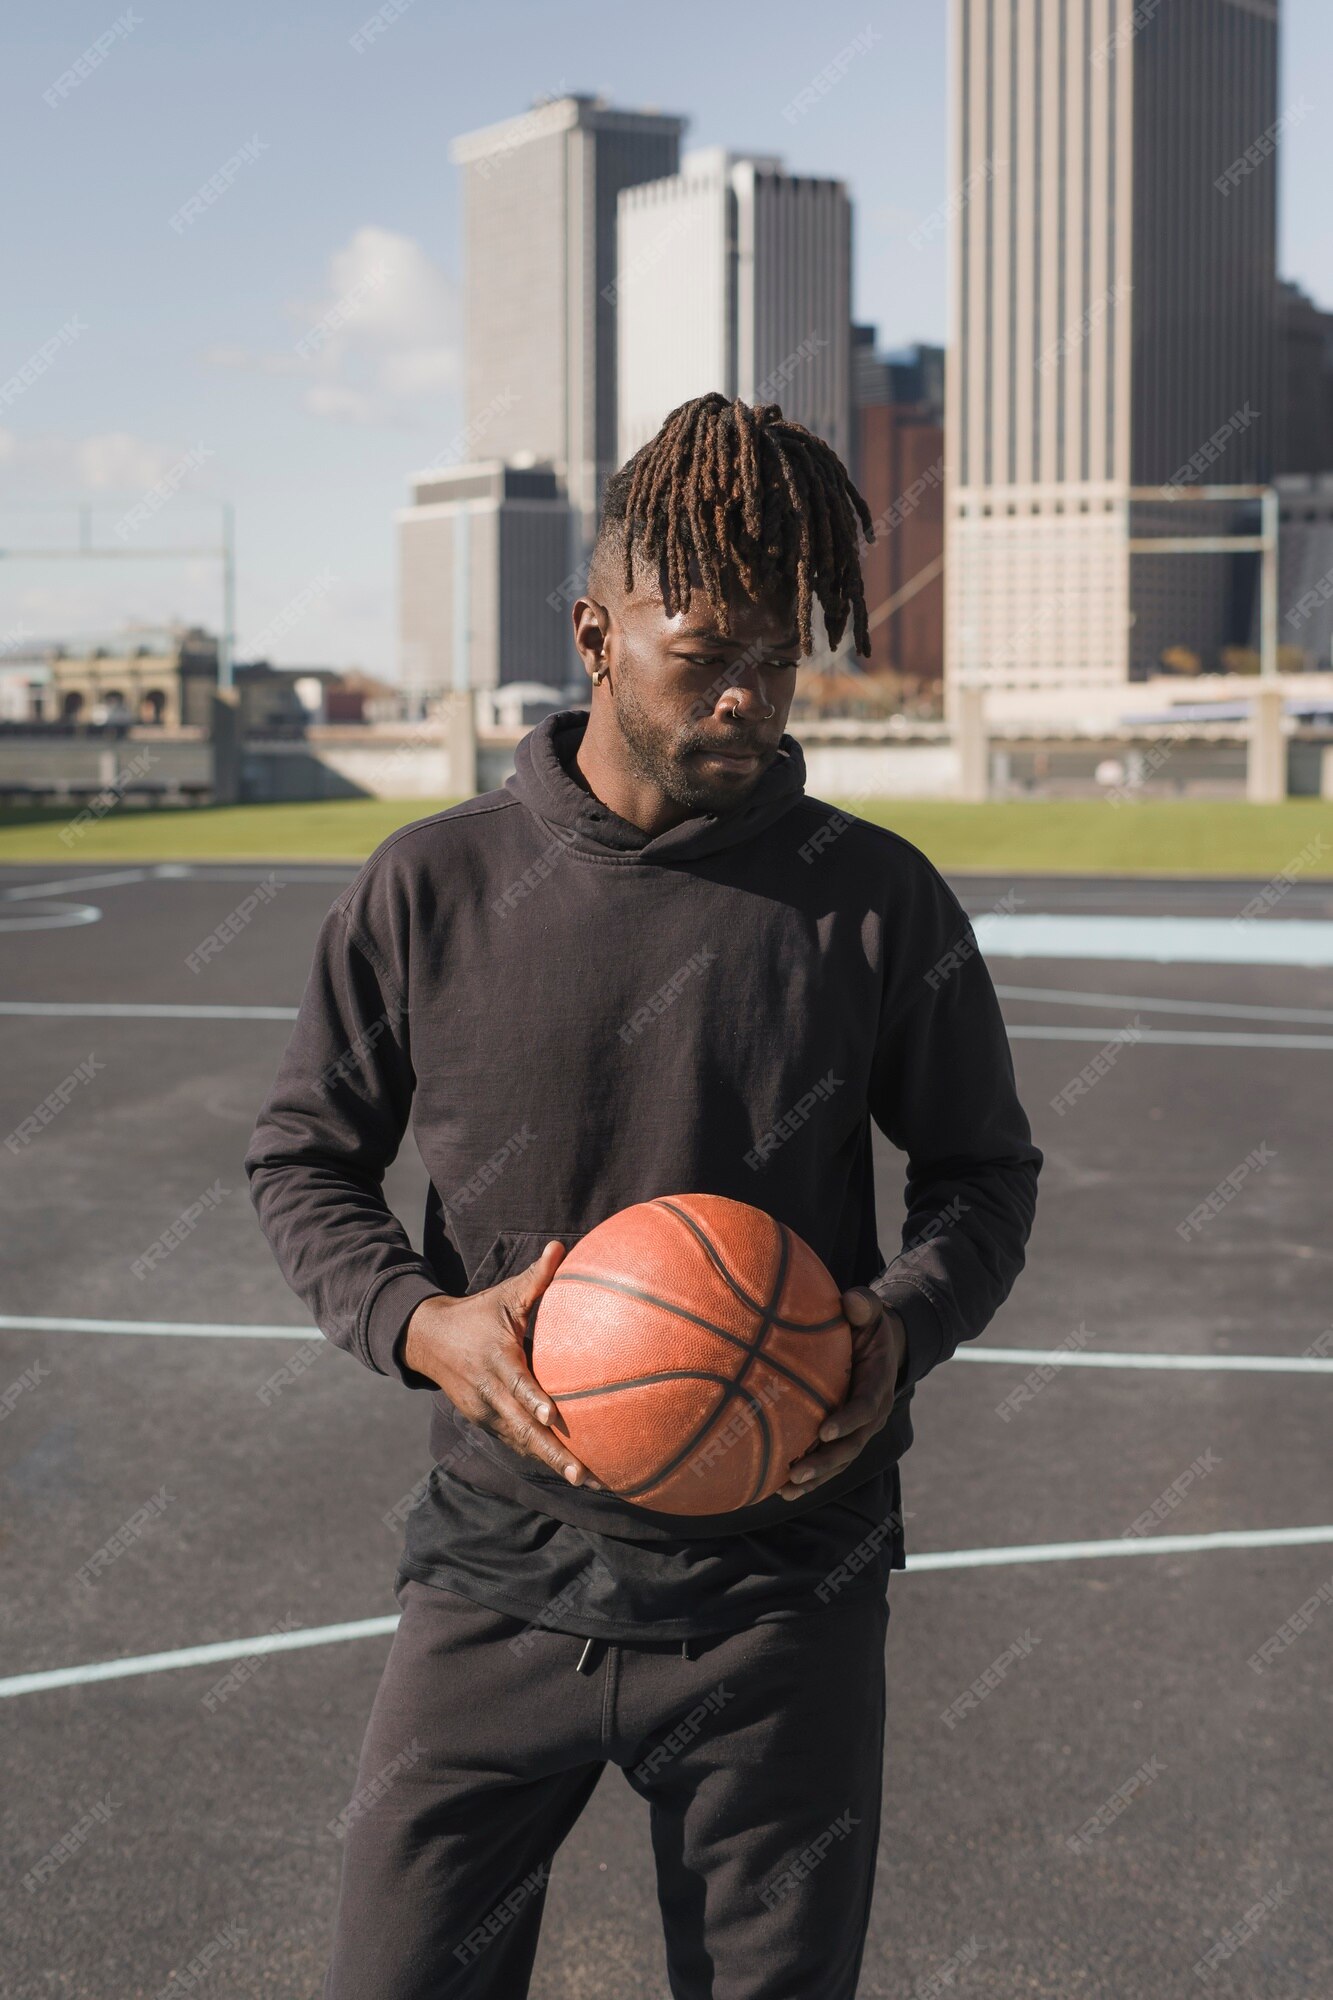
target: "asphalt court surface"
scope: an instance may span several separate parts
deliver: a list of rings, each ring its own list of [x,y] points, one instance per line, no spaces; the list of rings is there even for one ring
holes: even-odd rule
[[[904,1485],[910,1555],[971,1552],[968,1567],[908,1569],[891,1590],[889,1750],[879,1880],[861,1994],[1169,2000],[1197,1991],[1296,2000],[1333,1992],[1328,1745],[1333,1541],[1283,1544],[1283,1532],[1333,1525],[1333,1372],[1077,1365],[1116,1355],[1333,1359],[1329,1112],[1333,1066],[1333,967],[991,955],[1025,1102],[1047,1159],[1027,1271],[979,1347],[1072,1354],[1071,1364],[957,1358],[920,1388]],[[92,1056],[61,1113],[1,1158],[6,1226],[0,1330],[0,1555],[5,1579],[0,1685],[18,1676],[388,1616],[400,1531],[393,1512],[427,1468],[424,1404],[320,1342],[72,1331],[39,1320],[305,1328],[252,1217],[240,1161],[299,998],[318,924],[349,867],[79,868],[0,870],[4,1134]],[[319,1993],[340,1852],[328,1825],[344,1807],[388,1637],[362,1635],[263,1656],[221,1702],[206,1700],[230,1665],[205,1663],[0,1699],[4,2000],[186,1992],[306,1999]],[[657,2000],[666,1994],[644,1809],[611,1769],[553,1869],[534,1991],[537,2000]],[[1249,906],[1259,883],[1089,881],[955,877],[968,912],[1228,920]],[[1333,883],[1282,893],[1257,924],[1333,924]],[[143,1279],[130,1268],[165,1227],[208,1189],[221,1189],[191,1234]],[[898,1242],[902,1163],[876,1135],[881,1245]],[[416,1235],[425,1181],[409,1137],[385,1193]],[[198,974],[187,959],[244,896],[279,884]],[[143,1532],[88,1585],[77,1574],[117,1527],[149,1505]],[[37,1009],[195,1009],[155,1016]],[[1078,1543],[1119,1544],[1114,1556],[1071,1555]],[[1239,1530],[1254,1546],[1208,1545]]]

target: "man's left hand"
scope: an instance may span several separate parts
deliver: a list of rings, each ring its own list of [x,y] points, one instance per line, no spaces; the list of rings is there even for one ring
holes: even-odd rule
[[[847,1398],[821,1425],[816,1444],[790,1467],[788,1480],[777,1496],[789,1501],[800,1499],[841,1472],[856,1459],[888,1419],[893,1406],[897,1381],[906,1353],[906,1331],[902,1319],[865,1287],[857,1287],[842,1294],[842,1309],[852,1329],[853,1357],[852,1371]]]

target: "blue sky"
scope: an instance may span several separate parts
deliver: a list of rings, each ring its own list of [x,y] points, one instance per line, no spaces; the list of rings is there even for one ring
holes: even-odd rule
[[[7,33],[5,311],[0,328],[0,385],[58,338],[46,368],[15,392],[0,387],[0,546],[66,539],[79,503],[93,506],[96,539],[115,544],[127,510],[165,477],[173,496],[118,545],[212,541],[219,497],[237,507],[239,655],[261,646],[275,620],[286,627],[264,647],[276,661],[395,671],[393,518],[413,469],[447,456],[460,423],[459,215],[450,137],[525,109],[536,95],[581,89],[689,115],[686,142],[782,152],[794,170],[844,176],[855,200],[855,315],[878,323],[883,346],[944,337],[944,236],[913,248],[909,234],[945,198],[945,0],[740,4],[677,0],[665,8],[541,0],[413,1],[362,51],[351,43],[373,9],[367,1],[149,1],[126,11],[113,0],[53,0],[17,14]],[[186,558],[178,563],[0,563],[0,639],[80,633],[177,615],[217,625],[217,568]],[[1305,103],[1282,143],[1282,269],[1333,305],[1333,223],[1325,200],[1333,22],[1328,0],[1286,0],[1282,109]],[[876,37],[807,116],[784,117],[797,91],[870,26]],[[308,338],[324,312],[351,294],[359,308],[334,338]],[[181,212],[226,162],[234,162],[225,193]],[[58,82],[101,37],[106,53],[71,88]]]

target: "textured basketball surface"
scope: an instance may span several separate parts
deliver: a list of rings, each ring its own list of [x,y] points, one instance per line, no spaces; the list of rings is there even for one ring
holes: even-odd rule
[[[555,1405],[554,1425],[595,1478],[622,1497],[658,1511],[685,1515],[723,1513],[762,1501],[784,1484],[790,1464],[810,1447],[824,1418],[845,1397],[851,1370],[851,1339],[836,1284],[820,1259],[794,1232],[763,1211],[727,1197],[684,1193],[626,1208],[588,1233],[564,1259],[537,1307],[530,1330],[532,1371]]]

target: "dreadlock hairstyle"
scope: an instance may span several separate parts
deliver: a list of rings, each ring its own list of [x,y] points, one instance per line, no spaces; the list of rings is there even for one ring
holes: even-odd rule
[[[869,509],[832,447],[770,402],[752,406],[714,391],[685,402],[669,413],[658,433],[606,482],[599,544],[622,556],[624,591],[632,594],[636,561],[657,564],[668,618],[690,602],[690,562],[694,559],[721,632],[729,632],[727,580],[734,575],[750,600],[793,591],[801,651],[813,653],[812,602],[819,600],[830,644],[837,647],[851,616],[857,653],[868,658],[870,642],[857,535],[858,521],[868,543],[875,539]]]

